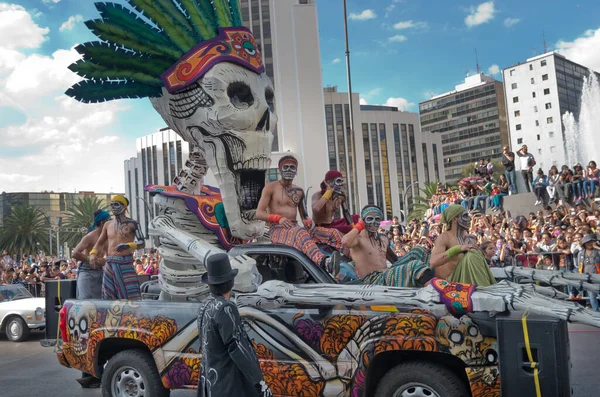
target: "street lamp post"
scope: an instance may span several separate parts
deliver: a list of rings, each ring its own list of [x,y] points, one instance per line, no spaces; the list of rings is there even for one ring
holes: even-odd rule
[[[51,222],[49,218],[45,213],[38,209],[39,213],[43,215],[46,219],[48,221],[49,235],[49,243],[50,257],[52,257],[52,244],[53,246],[52,237],[52,226]]]
[[[420,182],[414,182],[406,187],[403,191],[402,194],[404,209],[406,212],[405,219],[406,221],[406,216],[407,216],[409,212],[408,209],[408,204],[406,196],[408,192],[408,190],[419,183]]]

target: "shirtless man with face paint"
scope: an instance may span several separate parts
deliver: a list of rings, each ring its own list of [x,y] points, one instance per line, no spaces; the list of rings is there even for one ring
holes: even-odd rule
[[[342,173],[336,170],[331,170],[326,173],[324,181],[321,184],[321,191],[316,192],[312,197],[312,202],[313,220],[317,226],[336,229],[345,234],[351,231],[354,225],[359,219],[359,215],[351,215],[348,209],[346,200],[345,183]],[[342,218],[333,220],[334,214],[342,208]]]
[[[339,272],[340,260],[340,251],[349,256],[349,252],[342,247],[342,235],[338,230],[319,227],[315,227],[314,222],[308,217],[305,194],[303,189],[293,184],[293,180],[296,175],[298,163],[294,156],[284,156],[279,162],[278,166],[281,177],[279,181],[268,183],[263,189],[256,213],[256,218],[269,223],[269,237],[273,243],[291,246],[306,254],[312,261],[334,275]],[[317,245],[318,243],[328,245],[337,250],[329,258],[321,252]],[[298,225],[297,220],[298,212],[303,223],[304,227]]]
[[[89,263],[93,266],[104,266],[102,290],[102,299],[112,300],[123,299],[135,300],[141,298],[140,287],[133,264],[133,252],[144,247],[144,238],[137,222],[125,216],[126,211],[129,201],[124,196],[114,195],[111,201],[111,209],[115,219],[106,223],[99,238],[94,247],[90,252],[90,259]],[[107,252],[102,252],[107,242]],[[101,260],[105,253],[107,258]]]
[[[355,266],[357,275],[363,284],[392,286],[397,287],[422,287],[433,277],[433,273],[427,264],[427,251],[422,247],[412,250],[410,254],[398,258],[390,247],[390,242],[386,236],[378,232],[383,216],[382,210],[374,205],[367,205],[361,212],[361,219],[349,233],[345,235],[342,241],[344,246],[350,249]],[[387,264],[388,259],[393,264],[388,270]]]

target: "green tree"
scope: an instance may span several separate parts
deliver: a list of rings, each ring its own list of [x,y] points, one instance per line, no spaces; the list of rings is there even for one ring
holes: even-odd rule
[[[34,206],[14,206],[4,225],[0,230],[0,250],[5,249],[14,254],[18,254],[21,256],[27,254],[34,254],[40,250],[48,252],[49,248],[48,233],[48,224],[46,219],[40,209]]]
[[[435,193],[436,195],[438,182],[433,182],[427,183],[426,181],[424,189],[420,189],[420,195],[415,197],[414,196],[412,207],[407,217],[407,221],[414,219],[422,219],[429,208],[429,201]]]
[[[106,203],[97,197],[93,196],[85,196],[78,200],[72,207],[67,210],[65,222],[64,220],[61,228],[69,229],[69,231],[60,234],[61,243],[66,242],[70,248],[74,248],[79,242],[88,229],[92,225],[94,217],[94,212],[100,209],[106,209]],[[86,229],[85,233],[80,232],[84,229]]]

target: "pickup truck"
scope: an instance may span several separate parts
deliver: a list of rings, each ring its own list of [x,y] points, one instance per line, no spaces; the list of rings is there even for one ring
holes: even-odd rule
[[[293,248],[267,244],[250,244],[232,248],[230,255],[247,255],[255,258],[264,283],[253,293],[237,294],[232,298],[238,306],[247,331],[256,350],[265,379],[275,396],[368,397],[422,396],[463,397],[500,397],[500,384],[495,329],[489,315],[479,316],[472,314],[457,318],[442,312],[425,310],[421,307],[403,304],[389,305],[409,293],[418,294],[420,290],[337,284],[331,276]],[[158,397],[168,396],[171,389],[197,389],[201,356],[196,319],[199,302],[66,300],[59,314],[60,339],[57,345],[57,358],[62,365],[80,370],[102,379],[103,396],[135,396]]]

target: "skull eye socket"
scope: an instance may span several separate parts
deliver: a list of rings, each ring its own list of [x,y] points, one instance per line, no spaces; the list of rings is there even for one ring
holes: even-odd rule
[[[79,327],[81,332],[84,333],[86,333],[88,328],[88,324],[86,319],[84,318],[82,318],[79,323]]]
[[[477,327],[472,325],[468,327],[468,334],[472,337],[474,337],[478,335],[479,333],[479,331]]]
[[[268,88],[265,91],[265,98],[268,105],[272,113],[274,110],[274,93],[272,89]]]
[[[461,332],[457,331],[451,331],[449,334],[449,340],[455,344],[462,344],[464,340],[463,334]]]
[[[70,320],[69,318],[69,327],[70,329],[74,329],[75,325],[75,321],[72,317]]]
[[[254,104],[254,99],[251,88],[246,83],[242,82],[234,82],[229,85],[227,89],[227,93],[229,97],[232,104],[237,108],[243,109],[247,109]]]

